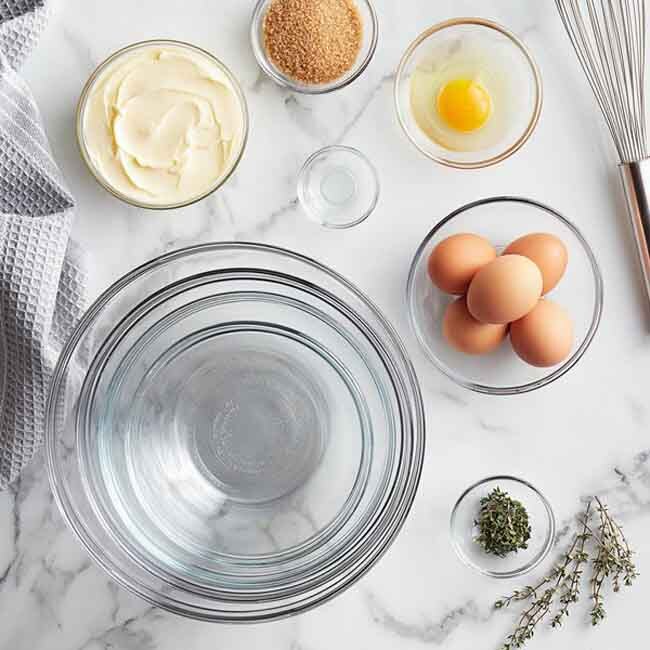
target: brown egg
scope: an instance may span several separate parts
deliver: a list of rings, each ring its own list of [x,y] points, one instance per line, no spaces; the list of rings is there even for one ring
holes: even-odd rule
[[[568,259],[568,252],[562,241],[552,234],[542,233],[534,233],[522,237],[509,244],[503,254],[516,254],[524,256],[532,260],[540,269],[543,279],[543,294],[549,293],[558,283],[566,270]]]
[[[568,357],[573,345],[573,326],[570,318],[564,309],[555,303],[547,299],[542,299],[532,311],[522,318],[512,323],[510,327],[510,337],[513,348],[520,358],[531,365],[538,367],[548,367],[556,365]]]
[[[467,296],[468,309],[473,317],[484,323],[506,324],[522,317],[534,308],[541,295],[543,282],[540,270],[530,259],[519,255],[505,255],[497,258],[479,270],[471,282]]]
[[[473,318],[468,310],[465,297],[460,297],[448,305],[443,318],[443,334],[448,343],[457,350],[466,354],[475,355],[486,354],[497,348],[506,336],[507,332],[507,325],[482,323]]]
[[[480,236],[467,233],[461,233],[449,237],[440,242],[433,250],[428,261],[428,273],[433,283],[442,291],[450,294],[461,295],[466,292],[471,281],[478,270],[496,258],[496,251],[489,241]]]

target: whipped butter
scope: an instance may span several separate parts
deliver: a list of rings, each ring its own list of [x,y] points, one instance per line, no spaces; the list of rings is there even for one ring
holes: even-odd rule
[[[146,45],[129,50],[109,61],[89,89],[82,111],[82,137],[88,159],[100,180],[126,198],[139,203],[159,206],[180,204],[199,197],[209,191],[228,173],[239,157],[245,134],[245,108],[230,79],[208,55],[187,46],[162,43]]]

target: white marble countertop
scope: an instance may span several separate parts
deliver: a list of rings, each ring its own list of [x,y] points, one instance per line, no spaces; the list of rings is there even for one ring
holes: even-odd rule
[[[493,598],[518,585],[482,578],[458,562],[448,541],[448,511],[462,489],[484,475],[503,472],[521,475],[539,486],[552,502],[561,527],[569,521],[584,494],[602,493],[622,516],[644,575],[650,562],[650,406],[647,387],[650,347],[634,257],[611,147],[551,2],[523,2],[519,0],[375,0],[383,28],[377,53],[365,74],[349,88],[328,96],[309,98],[281,90],[259,72],[247,41],[252,0],[115,0],[108,2],[61,0],[25,71],[40,106],[53,149],[78,202],[76,234],[90,253],[91,297],[134,266],[162,252],[193,243],[228,239],[261,241],[293,248],[336,268],[370,294],[402,333],[418,372],[427,409],[428,445],[422,482],[410,518],[389,552],[367,576],[340,597],[310,613],[270,625],[237,627],[197,623],[154,609],[113,584],[89,559],[63,523],[50,494],[42,460],[39,456],[14,488],[0,495],[0,650],[250,650],[324,650],[336,647],[381,650],[496,648],[511,625],[511,614],[492,612]],[[450,383],[425,360],[408,328],[404,305],[404,285],[411,256],[423,236],[438,219],[465,202],[494,194],[517,194],[543,200],[577,222],[597,254],[606,282],[606,307],[597,339],[579,365],[554,385],[524,397],[494,398],[472,394]],[[83,167],[74,138],[74,105],[84,81],[101,58],[128,42],[164,36],[193,42],[217,53],[243,81],[252,117],[251,138],[242,164],[224,188],[199,204],[173,212],[152,213],[124,206],[100,188]],[[545,80],[545,104],[539,127],[525,148],[505,163],[481,172],[445,170],[419,155],[399,131],[392,103],[392,76],[403,48],[426,26],[451,16],[476,14],[499,20],[524,38],[537,58]],[[295,176],[306,155],[322,146],[340,142],[359,147],[377,164],[383,191],[377,210],[364,224],[348,232],[325,231],[307,221],[296,203]],[[650,582],[643,574],[635,588],[610,598],[609,617],[597,631],[588,627],[586,602],[580,603],[563,631],[542,631],[530,648],[597,650],[641,646]]]

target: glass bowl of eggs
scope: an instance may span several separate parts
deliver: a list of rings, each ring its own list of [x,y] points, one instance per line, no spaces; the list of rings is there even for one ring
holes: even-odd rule
[[[411,326],[424,351],[437,368],[458,384],[476,392],[499,395],[520,394],[540,388],[556,380],[576,365],[591,343],[599,325],[603,303],[603,281],[594,253],[581,233],[570,221],[550,207],[529,199],[517,197],[493,197],[474,202],[459,208],[441,221],[427,234],[414,256],[407,281],[407,302]]]
[[[458,18],[434,25],[418,36],[404,53],[396,74],[394,97],[399,122],[406,135],[423,154],[446,166],[469,169],[484,167],[504,160],[522,147],[534,130],[540,115],[543,97],[541,74],[529,51],[520,39],[500,25],[480,18]]]

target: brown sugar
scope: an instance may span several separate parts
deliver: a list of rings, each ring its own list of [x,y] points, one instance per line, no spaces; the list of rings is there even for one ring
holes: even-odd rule
[[[361,48],[363,32],[362,18],[353,0],[273,0],[266,13],[263,26],[264,44],[269,59],[282,73],[303,83],[312,85],[333,82],[352,68]]]

